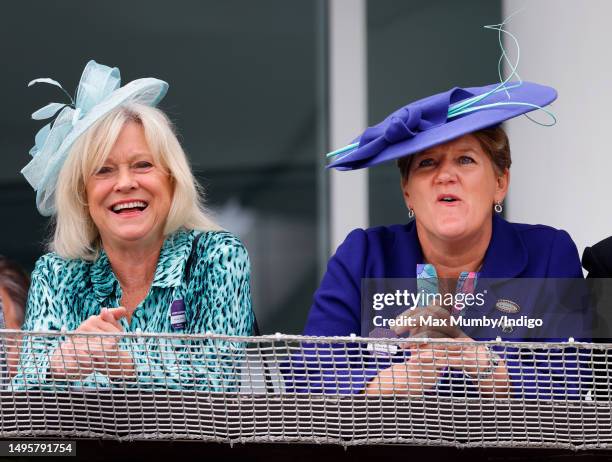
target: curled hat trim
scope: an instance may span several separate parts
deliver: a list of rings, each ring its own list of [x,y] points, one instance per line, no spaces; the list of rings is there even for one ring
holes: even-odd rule
[[[529,82],[521,82],[507,86],[492,85],[462,89],[456,88],[417,101],[395,111],[379,124],[368,128],[359,136],[355,142],[328,154],[327,157],[337,157],[328,167],[342,169],[356,169],[369,167],[386,161],[415,153],[474,131],[498,124],[509,119],[537,109],[544,111],[551,119],[550,126],[556,122],[554,114],[543,107],[555,100],[558,93],[552,88]]]
[[[35,143],[30,152],[32,159],[20,172],[37,192],[36,199],[38,211],[46,217],[55,214],[55,192],[60,171],[74,142],[81,135],[98,120],[117,107],[130,102],[136,102],[151,106],[156,106],[166,94],[168,87],[166,82],[152,78],[137,79],[120,88],[120,72],[118,68],[111,68],[91,60],[85,67],[76,92],[76,101],[71,97],[56,80],[45,78],[36,79],[30,82],[28,87],[41,82],[59,87],[70,98],[70,103],[50,103],[32,114],[32,119],[41,120],[55,117],[55,120],[44,126],[35,136]]]
[[[557,94],[553,88],[523,81],[517,71],[520,55],[520,46],[515,36],[504,28],[515,12],[499,24],[483,26],[498,33],[498,40],[501,50],[498,66],[499,84],[463,89],[457,88],[417,101],[399,109],[378,124],[365,130],[362,134],[350,144],[327,154],[327,158],[335,158],[327,167],[342,170],[349,170],[365,168],[415,153],[475,131],[498,124],[513,117],[538,109],[547,114],[551,118],[551,123],[542,123],[530,118],[533,122],[546,126],[552,126],[557,122],[553,113],[543,107],[556,100]],[[502,34],[505,34],[516,47],[516,61],[512,62],[503,44]],[[511,73],[504,80],[503,76],[503,62],[508,63]],[[510,82],[514,76],[518,81]]]

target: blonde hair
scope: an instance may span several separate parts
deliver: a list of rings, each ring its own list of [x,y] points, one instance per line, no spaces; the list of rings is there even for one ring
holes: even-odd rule
[[[74,259],[94,260],[98,256],[101,244],[98,231],[88,212],[85,184],[88,178],[103,165],[125,124],[131,121],[140,124],[143,128],[145,138],[156,164],[168,171],[173,181],[174,188],[172,201],[163,232],[166,237],[180,228],[193,229],[205,231],[222,229],[208,217],[203,204],[203,195],[202,190],[193,175],[186,155],[176,137],[172,124],[164,113],[159,109],[136,103],[132,103],[115,109],[95,123],[73,145],[58,178],[55,201],[56,211],[54,236],[50,244],[50,250],[65,258]]]

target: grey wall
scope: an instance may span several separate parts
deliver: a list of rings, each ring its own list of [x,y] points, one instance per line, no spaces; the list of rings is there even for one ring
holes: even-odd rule
[[[608,200],[611,181],[612,160],[610,145],[610,108],[612,104],[612,60],[610,56],[609,20],[612,15],[612,2],[606,0],[572,1],[539,0],[527,3],[513,0],[504,0],[504,12],[509,14],[524,7],[520,13],[514,16],[508,27],[519,39],[521,47],[520,69],[522,78],[553,86],[558,90],[558,99],[550,106],[558,121],[555,126],[548,128],[539,126],[524,118],[517,118],[507,124],[512,143],[513,157],[512,178],[508,201],[509,218],[514,221],[546,224],[567,230],[574,239],[581,254],[584,248],[612,234],[612,215],[609,211]],[[547,123],[548,118],[545,114],[533,112],[532,116]]]

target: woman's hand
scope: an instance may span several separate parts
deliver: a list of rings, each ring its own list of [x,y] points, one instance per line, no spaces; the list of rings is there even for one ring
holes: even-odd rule
[[[51,372],[54,378],[74,380],[90,374],[95,370],[99,370],[108,375],[115,377],[131,376],[135,373],[132,361],[128,353],[120,350],[118,343],[119,338],[114,336],[73,336],[62,343],[51,357],[50,366]],[[123,307],[109,309],[103,308],[100,315],[92,316],[85,320],[74,332],[78,333],[120,333],[124,331],[118,320],[127,315],[127,310]]]
[[[507,369],[503,360],[485,346],[468,337],[459,339],[443,338],[449,343],[404,343],[401,348],[410,349],[411,357],[404,363],[397,364],[380,372],[367,386],[366,393],[371,394],[408,394],[414,396],[419,396],[436,385],[438,379],[446,369],[462,370],[469,378],[472,378],[482,394],[498,397],[504,397],[508,396],[510,386]]]
[[[469,338],[461,329],[452,325],[450,309],[436,305],[432,305],[425,307],[419,307],[407,310],[395,318],[402,321],[392,330],[399,336],[408,334],[410,338]]]
[[[421,396],[426,391],[433,388],[436,384],[439,377],[445,368],[449,366],[445,352],[440,349],[432,349],[422,348],[416,354],[412,354],[410,358],[405,362],[396,364],[389,368],[380,371],[377,375],[367,386],[365,392],[373,395],[406,394],[413,396]]]
[[[423,348],[436,350],[444,355],[444,360],[449,368],[463,371],[479,388],[481,393],[498,397],[508,397],[510,385],[507,368],[503,359],[485,345],[468,337],[464,338],[444,339],[449,343],[432,343],[403,345],[404,348],[409,348],[411,352],[411,358]]]

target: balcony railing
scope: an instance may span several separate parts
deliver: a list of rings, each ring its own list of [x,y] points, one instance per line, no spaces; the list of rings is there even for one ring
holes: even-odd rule
[[[338,444],[343,446],[367,444],[401,444],[467,447],[537,447],[582,449],[612,448],[611,368],[609,359],[612,345],[569,342],[549,343],[492,341],[475,343],[432,340],[365,339],[356,337],[331,338],[279,335],[255,337],[232,337],[212,334],[200,335],[33,333],[6,331],[0,334],[4,368],[3,384],[0,394],[0,437],[74,437],[124,440],[147,439],[186,439],[234,443],[257,442],[301,442]]]

